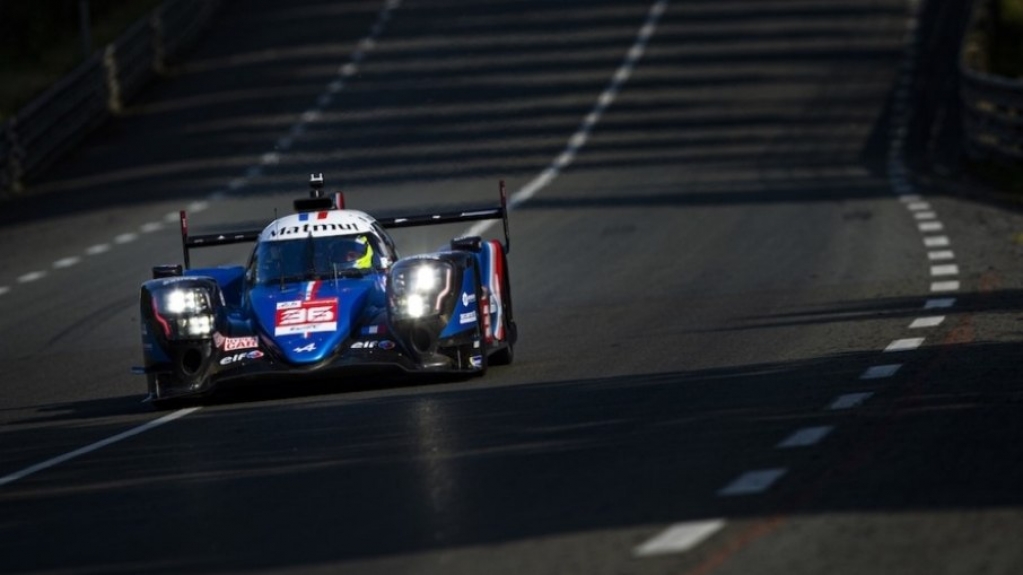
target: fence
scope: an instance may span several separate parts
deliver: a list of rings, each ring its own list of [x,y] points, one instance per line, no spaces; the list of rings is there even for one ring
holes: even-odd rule
[[[1023,80],[1015,80],[991,74],[986,71],[987,63],[984,36],[989,34],[991,29],[991,0],[975,0],[969,25],[960,56],[960,94],[967,154],[973,159],[992,159],[1002,161],[1017,162],[1023,158]]]
[[[88,133],[104,122],[110,115],[119,113],[125,104],[137,95],[150,80],[162,73],[196,42],[200,34],[221,4],[223,0],[166,0],[146,17],[136,22],[113,42],[89,58],[0,126],[0,195],[21,192],[25,183],[82,141]]]

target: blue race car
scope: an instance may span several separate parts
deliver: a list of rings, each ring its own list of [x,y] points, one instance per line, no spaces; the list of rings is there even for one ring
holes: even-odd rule
[[[222,382],[302,376],[340,378],[392,371],[483,375],[489,365],[511,364],[517,330],[513,319],[507,260],[509,245],[506,195],[501,182],[501,205],[479,209],[376,219],[361,211],[344,209],[344,196],[324,197],[322,175],[313,175],[311,197],[294,201],[297,213],[275,220],[261,230],[189,237],[186,212],[180,212],[184,265],[154,266],[152,279],[140,286],[140,318],[144,365],[134,371],[147,376],[150,403],[159,408],[176,399],[209,395]],[[503,220],[505,243],[473,237],[454,238],[445,250],[401,259],[386,229],[483,220]],[[190,269],[190,249],[255,241],[248,265]]]

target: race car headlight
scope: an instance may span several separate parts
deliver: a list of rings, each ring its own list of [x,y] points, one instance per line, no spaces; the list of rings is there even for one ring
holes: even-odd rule
[[[451,292],[452,267],[444,262],[433,260],[414,260],[406,262],[400,262],[393,267],[391,274],[392,298],[392,311],[400,319],[416,319],[439,314],[443,309],[444,300]]]
[[[153,299],[153,309],[156,320],[163,330],[166,337],[173,339],[188,339],[205,338],[211,336],[214,330],[214,320],[209,293],[204,289],[195,287],[175,288],[155,293]]]

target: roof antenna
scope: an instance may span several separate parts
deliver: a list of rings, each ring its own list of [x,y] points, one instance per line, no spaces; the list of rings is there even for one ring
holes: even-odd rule
[[[310,174],[310,198],[318,198],[322,197],[322,192],[324,185],[324,179],[322,173]]]

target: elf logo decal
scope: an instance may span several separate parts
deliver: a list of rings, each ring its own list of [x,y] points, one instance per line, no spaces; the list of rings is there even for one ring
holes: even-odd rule
[[[244,353],[239,353],[225,357],[220,360],[220,365],[225,366],[252,359],[258,359],[264,356],[263,352],[257,350]]]
[[[374,340],[370,341],[359,341],[355,342],[351,345],[351,349],[371,349],[378,348],[384,350],[390,350],[395,348],[395,343],[389,340]]]

